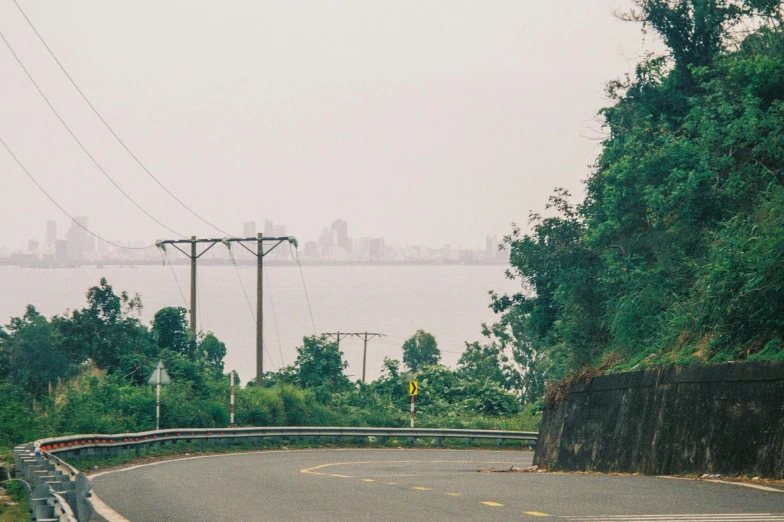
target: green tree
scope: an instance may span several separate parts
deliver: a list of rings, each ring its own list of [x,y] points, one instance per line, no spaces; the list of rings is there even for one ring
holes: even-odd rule
[[[152,335],[155,342],[159,349],[166,349],[189,358],[195,358],[196,354],[196,341],[191,334],[189,328],[186,316],[187,310],[181,307],[165,307],[156,312],[152,324]]]
[[[57,332],[49,321],[36,310],[34,306],[28,305],[25,313],[22,318],[12,318],[7,328],[9,333],[3,341],[3,352],[7,354],[8,375],[11,381],[36,398],[47,394],[49,387],[73,373],[69,359],[58,348]]]
[[[403,351],[403,362],[410,370],[415,372],[426,366],[439,364],[440,358],[440,353],[435,339],[433,335],[422,330],[417,330],[413,336],[404,342],[402,347]]]
[[[318,337],[312,336],[304,337],[302,346],[297,348],[297,358],[294,364],[294,370],[298,384],[304,388],[315,388],[322,387],[335,390],[345,389],[350,386],[350,382],[343,372],[348,365],[343,359],[343,353],[339,351],[337,343],[328,341],[324,335]]]
[[[217,337],[211,332],[207,332],[200,341],[199,346],[199,351],[205,360],[218,374],[222,374],[224,369],[224,364],[223,360],[227,352],[225,344],[217,339]]]

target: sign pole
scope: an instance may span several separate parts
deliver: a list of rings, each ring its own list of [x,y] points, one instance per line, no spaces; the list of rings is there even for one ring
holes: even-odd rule
[[[161,368],[156,369],[157,376],[156,399],[156,431],[160,431],[160,401],[161,379]]]
[[[235,401],[235,385],[234,372],[232,369],[231,373],[230,390],[230,429],[235,427],[234,423]]]
[[[158,364],[148,379],[147,384],[156,386],[156,431],[160,429],[160,407],[161,403],[160,400],[161,386],[171,384],[171,379],[161,360]]]
[[[415,396],[418,395],[419,390],[418,381],[409,381],[410,408],[410,427],[414,429],[415,415]]]

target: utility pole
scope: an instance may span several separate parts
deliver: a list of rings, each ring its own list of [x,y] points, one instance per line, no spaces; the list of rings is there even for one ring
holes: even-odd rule
[[[327,333],[323,334],[337,340],[337,348],[339,349],[341,335],[344,339],[346,337],[355,336],[364,340],[363,358],[362,375],[362,381],[366,383],[366,367],[367,345],[368,340],[374,337],[384,337],[386,334],[376,333],[371,333],[367,332],[352,332],[348,333],[344,332]]]
[[[159,240],[155,242],[158,248],[165,249],[167,245],[171,245],[188,257],[191,261],[191,310],[190,327],[192,335],[196,336],[196,260],[218,243],[224,243],[228,248],[234,241],[257,257],[257,304],[256,327],[256,385],[260,387],[263,377],[263,257],[285,241],[297,246],[296,240],[293,236],[279,237],[264,237],[260,232],[256,238],[221,238],[198,239],[193,235],[191,239],[171,240]],[[177,245],[184,243],[191,243],[191,253],[189,254]],[[197,243],[206,243],[210,244],[201,253],[197,254]],[[255,242],[257,247],[255,252],[246,246],[246,242]],[[264,241],[275,243],[265,251]]]
[[[196,279],[196,261],[198,258],[196,254],[196,236],[191,236],[191,255],[189,256],[191,261],[190,294],[190,328],[192,337],[195,339],[196,333],[197,318],[196,309],[197,305],[196,296],[197,292]]]

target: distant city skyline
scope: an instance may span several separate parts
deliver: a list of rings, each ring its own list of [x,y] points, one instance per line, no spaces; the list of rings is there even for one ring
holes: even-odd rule
[[[354,237],[349,234],[349,223],[342,219],[336,219],[323,228],[318,238],[310,239],[297,238],[299,244],[298,255],[301,260],[313,262],[396,262],[495,263],[508,261],[508,253],[499,249],[499,235],[486,235],[483,246],[466,247],[462,244],[423,245],[389,244],[382,236],[370,236]],[[103,261],[135,260],[140,261],[158,260],[162,253],[152,249],[137,249],[150,243],[108,239],[117,245],[136,248],[132,250],[109,244],[90,234],[89,218],[85,216],[74,216],[62,238],[58,235],[58,220],[47,220],[42,225],[42,238],[28,238],[26,249],[14,249],[0,246],[0,261],[9,264],[60,266],[99,263]],[[219,250],[207,253],[205,259],[231,262],[252,260],[253,256],[241,247],[236,247],[230,253]],[[272,219],[264,219],[263,235],[267,237],[288,237],[286,224],[276,224]],[[292,261],[292,253],[283,248],[276,249],[266,258],[270,261]],[[249,220],[242,223],[243,238],[256,237],[258,228],[256,221]]]

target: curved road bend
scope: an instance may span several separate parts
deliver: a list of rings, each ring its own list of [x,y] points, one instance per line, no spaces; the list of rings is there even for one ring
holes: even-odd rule
[[[736,485],[643,476],[579,475],[551,473],[476,473],[480,469],[530,466],[533,453],[509,451],[382,449],[331,450],[274,451],[212,456],[166,461],[93,476],[94,494],[120,516],[113,520],[137,522],[248,521],[357,521],[361,520],[406,522],[533,520],[686,522],[719,521],[784,521],[784,492],[760,490]]]

